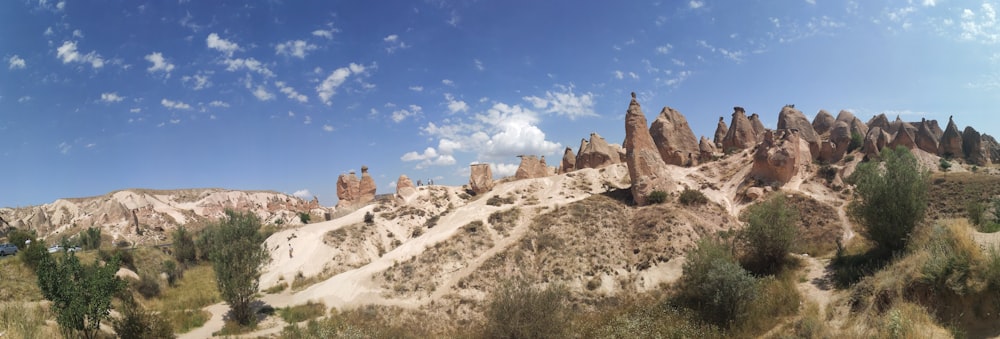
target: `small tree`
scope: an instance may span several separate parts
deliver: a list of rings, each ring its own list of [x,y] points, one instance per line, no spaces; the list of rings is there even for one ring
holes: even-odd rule
[[[300,220],[303,224],[307,224],[309,223],[311,219],[311,215],[309,213],[305,212],[299,212],[298,215]]]
[[[215,244],[221,244],[211,248],[210,256],[216,276],[218,287],[221,295],[230,305],[233,319],[242,325],[251,325],[255,320],[251,304],[259,287],[259,280],[263,267],[271,259],[264,243],[264,239],[260,232],[261,224],[260,220],[254,214],[226,211],[227,217],[214,226],[215,230],[211,235]]]
[[[698,243],[697,247],[688,252],[682,275],[678,296],[681,302],[699,313],[701,318],[720,326],[727,327],[737,324],[748,316],[749,308],[759,295],[758,282],[751,274],[737,263],[729,248],[719,240],[703,238]]]
[[[849,143],[847,152],[849,153],[852,152],[857,149],[861,148],[863,145],[864,137],[860,134],[856,132],[852,132],[851,135],[851,139]]]
[[[135,301],[130,293],[121,293],[119,297],[121,301],[120,317],[112,320],[112,326],[117,336],[121,338],[174,338],[173,331],[169,323],[162,318],[158,314],[145,310],[142,305]]]
[[[491,294],[485,313],[486,322],[484,337],[493,338],[555,338],[562,337],[568,324],[568,315],[563,304],[567,297],[567,291],[560,287],[551,285],[546,288],[533,287],[524,279],[501,282],[497,289]]]
[[[849,181],[856,185],[857,198],[851,202],[848,208],[851,215],[862,227],[863,234],[881,248],[894,252],[904,249],[916,224],[923,219],[927,203],[927,194],[929,186],[929,172],[920,168],[916,159],[907,148],[900,146],[894,149],[890,148],[883,149],[880,155],[881,162],[867,162],[859,165]]]
[[[747,225],[740,235],[741,239],[746,243],[748,252],[746,259],[749,268],[756,273],[763,274],[774,274],[783,267],[797,234],[795,222],[797,215],[795,210],[786,205],[785,196],[777,194],[763,202],[750,207],[747,212]]]
[[[101,229],[96,227],[91,227],[86,230],[80,234],[80,242],[83,249],[89,250],[96,249],[100,248],[101,236]]]
[[[70,338],[79,335],[85,338],[96,338],[100,329],[100,323],[109,316],[112,297],[127,287],[126,283],[115,275],[119,267],[119,262],[117,257],[102,265],[96,259],[93,265],[83,266],[73,252],[64,252],[60,261],[46,253],[38,267],[38,284],[44,297],[52,302],[51,307],[56,316],[64,337]]]
[[[196,261],[197,257],[197,252],[195,243],[190,233],[186,230],[184,226],[179,226],[172,234],[173,250],[173,254],[176,261],[181,264],[190,263]]]

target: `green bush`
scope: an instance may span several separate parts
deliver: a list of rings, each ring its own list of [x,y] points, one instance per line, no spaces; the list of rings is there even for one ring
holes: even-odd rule
[[[296,323],[312,319],[326,315],[326,306],[321,302],[308,301],[306,304],[281,308],[276,311],[284,321],[288,323]]]
[[[747,318],[750,307],[758,297],[758,282],[751,274],[737,263],[729,248],[718,240],[704,238],[698,242],[697,247],[688,252],[677,297],[682,304],[696,311],[702,319],[721,327],[728,328]]]
[[[569,315],[564,304],[568,296],[568,292],[563,288],[552,285],[544,289],[532,286],[526,281],[522,280],[502,282],[497,289],[493,291],[487,304],[485,314],[486,322],[483,337],[494,338],[560,338],[566,333],[569,323]]]
[[[186,229],[184,226],[179,226],[171,235],[172,239],[173,255],[176,261],[181,264],[194,263],[197,259],[197,250],[196,245],[192,236]]]
[[[366,212],[364,216],[364,222],[369,225],[372,225],[374,222],[375,215],[374,214],[370,212]]]
[[[260,232],[261,224],[259,219],[253,214],[230,211],[226,211],[227,217],[218,223],[208,227],[216,229],[212,232],[213,243],[226,245],[212,247],[210,257],[216,277],[216,282],[223,299],[230,305],[233,320],[243,326],[252,325],[256,320],[251,305],[258,290],[260,277],[264,265],[270,260],[270,256],[264,244],[264,238]]]
[[[309,213],[305,212],[299,212],[298,215],[300,220],[303,224],[307,224],[309,223],[311,219],[311,215]]]
[[[102,265],[97,259],[92,265],[83,266],[73,252],[64,252],[60,260],[47,255],[38,266],[38,284],[44,297],[52,302],[51,307],[64,337],[76,337],[95,338],[100,330],[100,322],[109,317],[112,296],[116,295],[126,287],[126,283],[114,275],[120,266],[116,257]]]
[[[863,145],[864,138],[861,134],[854,132],[851,133],[851,138],[850,143],[849,143],[847,152],[849,153],[862,147]]]
[[[159,283],[158,278],[150,274],[144,273],[140,275],[140,280],[136,282],[134,287],[137,292],[145,298],[148,299],[153,298],[159,296],[161,292],[161,288]]]
[[[785,203],[785,196],[778,194],[763,202],[752,206],[747,211],[747,226],[740,234],[740,239],[745,242],[747,252],[744,260],[750,270],[759,274],[775,274],[783,268],[787,260],[788,254],[795,240],[797,233],[795,222],[798,217],[797,212]]]
[[[123,293],[119,297],[121,301],[121,305],[118,309],[120,317],[112,320],[112,326],[118,338],[174,338],[173,330],[168,322],[158,314],[146,310],[127,293]]]
[[[101,236],[101,228],[91,227],[86,230],[79,235],[82,248],[88,250],[96,249],[100,248]]]
[[[678,199],[680,203],[690,206],[693,205],[705,205],[708,201],[707,197],[700,191],[687,188],[682,191]]]
[[[668,195],[666,192],[657,190],[650,193],[649,193],[647,197],[647,201],[651,204],[660,204],[666,202]]]
[[[953,166],[950,162],[943,158],[942,157],[939,161],[939,168],[942,172],[946,172]]]
[[[862,233],[877,245],[894,253],[904,249],[915,226],[923,219],[927,204],[927,195],[929,184],[929,172],[921,169],[912,153],[903,146],[894,149],[886,148],[880,154],[884,167],[879,162],[866,162],[859,165],[848,181],[856,185],[857,198],[851,202],[848,209],[853,218],[862,226]]]
[[[984,214],[986,210],[986,206],[982,203],[978,201],[973,200],[968,203],[966,207],[968,218],[970,222],[973,226],[982,226],[984,223]]]

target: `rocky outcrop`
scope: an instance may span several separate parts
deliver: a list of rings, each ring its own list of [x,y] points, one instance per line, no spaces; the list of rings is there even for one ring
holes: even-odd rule
[[[713,159],[718,151],[713,142],[706,137],[702,136],[700,140],[699,147],[699,158],[700,162],[708,161]]]
[[[993,137],[989,135],[984,133],[982,136],[982,140],[983,146],[986,150],[989,155],[991,162],[995,164],[1000,163],[1000,144]]]
[[[338,201],[337,208],[347,207],[352,205],[359,200],[360,194],[360,181],[353,170],[346,174],[342,174],[339,176],[336,184]]]
[[[732,115],[731,125],[722,141],[722,152],[729,153],[735,150],[741,150],[750,148],[756,145],[757,138],[753,126],[745,114],[745,110],[741,107],[734,107],[734,112]]]
[[[840,161],[844,157],[848,150],[851,141],[850,126],[846,123],[842,121],[836,121],[829,134],[828,140],[821,141],[819,156],[815,159],[824,163],[832,163]]]
[[[691,159],[694,155],[699,154],[699,149],[698,142],[687,121],[681,113],[669,107],[664,107],[657,118],[652,123],[649,131],[663,161],[667,164],[681,166],[692,166]]]
[[[984,141],[982,135],[972,127],[968,125],[963,132],[963,153],[968,163],[980,166],[985,166],[991,164],[989,151],[984,145]]]
[[[755,145],[763,140],[764,132],[767,130],[761,121],[759,116],[757,113],[753,113],[748,119],[749,120],[753,130],[756,137],[756,141]]]
[[[563,156],[559,170],[559,174],[567,173],[576,170],[576,157],[573,152],[572,148],[567,147],[564,152],[564,156]]]
[[[943,130],[939,125],[937,120],[931,119],[933,120],[927,120],[928,124],[932,133],[933,133],[935,140],[936,140],[940,141],[943,136]]]
[[[868,131],[868,126],[859,119],[854,116],[850,111],[845,110],[841,110],[838,115],[836,121],[841,121],[846,123],[851,127],[850,133],[851,135],[856,134],[860,136],[866,135]]]
[[[790,181],[797,173],[801,163],[808,164],[808,144],[798,136],[798,132],[794,130],[780,129],[776,131],[766,131],[762,142],[758,146],[754,155],[750,176],[766,183],[776,183],[782,185]]]
[[[820,150],[820,137],[813,128],[807,117],[800,111],[790,106],[786,106],[780,111],[777,124],[777,129],[793,129],[798,130],[798,134],[799,138],[807,142],[809,146],[811,159],[815,159],[819,156]]]
[[[490,165],[485,163],[471,165],[469,186],[471,190],[477,194],[482,194],[490,191],[494,186],[493,176]]]
[[[869,158],[877,158],[879,155],[881,150],[888,145],[890,137],[888,133],[883,131],[880,127],[876,126],[870,128],[868,133],[865,138],[862,148],[862,152]]]
[[[911,124],[903,121],[898,115],[896,119],[890,125],[890,134],[894,135],[899,133],[901,129],[906,129],[911,135],[915,135],[917,132],[917,128]]]
[[[549,176],[549,170],[545,161],[544,156],[540,158],[533,155],[520,155],[519,157],[521,161],[515,175],[515,179],[518,180],[538,178]]]
[[[396,182],[396,193],[395,195],[397,199],[403,202],[409,202],[414,196],[415,198],[417,192],[412,181],[405,175],[400,175]]]
[[[894,126],[897,130],[896,134],[893,137],[888,146],[894,148],[901,146],[905,147],[911,150],[916,148],[915,133],[915,128],[909,128],[913,126],[903,121],[898,121],[898,124],[894,122]]]
[[[362,173],[361,179],[359,185],[359,204],[365,204],[369,202],[374,200],[376,193],[376,184],[374,180],[368,172],[368,167],[363,165],[361,169]]]
[[[591,133],[589,142],[581,142],[581,148],[575,161],[577,169],[590,168],[599,168],[614,164],[621,162],[621,158],[617,149],[608,144],[601,136],[596,133]]]
[[[724,121],[724,117],[719,117],[719,122],[718,120],[717,128],[715,132],[713,142],[716,148],[722,148],[723,146],[722,142],[727,134],[729,129]]]
[[[937,154],[939,144],[932,131],[929,122],[924,118],[918,125],[918,130],[915,136],[915,145],[920,149],[931,154]]]
[[[870,120],[868,121],[867,125],[869,129],[876,127],[880,128],[882,132],[893,133],[891,130],[891,125],[888,119],[885,114],[880,114],[875,116]]]
[[[836,121],[830,113],[825,110],[820,110],[815,117],[812,123],[812,127],[817,134],[822,135],[827,134],[833,128]]]
[[[949,117],[949,122],[941,138],[939,146],[938,155],[948,157],[963,156],[962,141],[962,136],[953,120],[953,117]]]
[[[667,176],[668,171],[650,134],[645,115],[636,99],[635,94],[633,93],[625,118],[625,139],[624,146],[626,153],[626,161],[632,183],[631,190],[634,201],[640,205],[645,205],[649,194],[654,191],[671,191],[671,180]]]

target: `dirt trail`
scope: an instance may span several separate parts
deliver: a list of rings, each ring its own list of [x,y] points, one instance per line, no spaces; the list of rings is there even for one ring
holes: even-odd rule
[[[832,280],[832,272],[829,259],[819,259],[806,255],[796,255],[804,264],[805,280],[797,284],[797,288],[802,295],[805,301],[811,301],[817,303],[822,317],[827,307],[834,298],[834,288]]]

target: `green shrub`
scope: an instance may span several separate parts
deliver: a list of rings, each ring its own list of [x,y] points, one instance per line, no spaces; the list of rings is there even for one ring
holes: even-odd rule
[[[284,321],[288,323],[296,323],[312,319],[326,315],[326,306],[321,302],[308,301],[306,304],[281,308],[276,311]]]
[[[120,317],[112,320],[112,326],[118,338],[174,338],[173,330],[168,322],[158,314],[146,310],[127,293],[119,295],[121,302],[120,307],[116,309],[120,313]]]
[[[749,272],[740,266],[732,255],[730,248],[716,239],[702,238],[698,243],[697,247],[688,252],[677,297],[681,303],[697,312],[702,319],[721,327],[728,328],[746,318],[750,307],[758,295],[757,281]]]
[[[494,338],[560,338],[568,331],[569,315],[564,304],[568,296],[568,292],[563,288],[552,285],[544,289],[532,286],[526,281],[522,280],[502,282],[489,298],[484,315],[486,320],[483,337]]]
[[[939,161],[939,169],[943,172],[947,172],[952,166],[952,164],[947,160],[943,158],[942,157]]]
[[[666,192],[657,190],[650,193],[649,193],[647,197],[647,201],[651,204],[660,204],[666,202],[668,195]]]
[[[863,146],[863,142],[864,140],[862,135],[858,133],[854,132],[851,133],[851,138],[850,143],[849,143],[847,152],[849,153],[862,147]]]
[[[261,224],[259,219],[253,214],[230,211],[225,211],[228,216],[209,228],[216,228],[212,235],[216,244],[225,244],[225,246],[213,246],[210,255],[216,277],[217,286],[222,297],[230,306],[232,319],[242,326],[253,325],[256,320],[252,308],[252,304],[258,291],[260,276],[264,266],[270,259],[270,255],[264,243],[264,239],[260,233]]]
[[[708,201],[707,197],[700,191],[687,188],[682,191],[678,199],[680,203],[690,206],[693,205],[705,205]]]
[[[851,202],[848,209],[853,218],[862,226],[862,233],[878,246],[895,253],[904,249],[916,224],[923,219],[927,204],[928,181],[929,173],[919,168],[917,160],[909,150],[901,146],[894,149],[888,147],[882,151],[880,157],[884,163],[884,169],[879,162],[866,162],[859,165],[849,181],[856,185],[857,199]]]
[[[795,240],[797,233],[795,222],[798,216],[795,210],[786,204],[784,195],[778,194],[763,202],[752,206],[747,211],[747,226],[740,234],[740,239],[745,242],[747,253],[744,260],[750,270],[759,274],[774,274],[784,267],[789,252]]]
[[[373,224],[374,222],[375,215],[369,211],[370,212],[366,212],[364,216],[364,222],[369,225]]]
[[[171,237],[172,239],[173,255],[176,261],[181,264],[192,263],[197,260],[197,251],[195,243],[191,234],[186,229],[184,226],[180,226],[172,232]]]
[[[500,206],[504,204],[513,204],[514,202],[514,198],[512,197],[503,198],[497,195],[494,195],[487,200],[486,204],[492,206]]]
[[[309,223],[311,219],[311,215],[309,213],[305,212],[299,212],[298,215],[300,220],[303,224],[307,224]]]
[[[855,160],[855,156],[853,155],[848,155],[843,158],[844,162],[851,162]]]
[[[973,200],[968,203],[966,207],[968,218],[970,222],[973,226],[982,226],[984,223],[984,214],[986,210],[986,206],[982,203],[978,201]]]
[[[140,275],[140,280],[136,282],[134,287],[137,292],[145,298],[148,299],[153,298],[159,296],[161,292],[161,288],[157,277],[155,277],[149,274],[144,273]]]
[[[80,240],[82,248],[88,250],[97,249],[100,247],[101,237],[101,229],[94,227],[90,227],[80,234]]]

